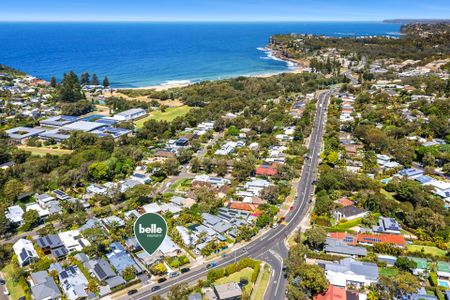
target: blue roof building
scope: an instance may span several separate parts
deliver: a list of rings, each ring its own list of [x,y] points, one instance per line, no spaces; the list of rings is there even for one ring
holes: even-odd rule
[[[110,245],[111,252],[107,253],[106,255],[108,259],[111,264],[118,272],[120,274],[128,267],[134,267],[136,275],[137,274],[144,272],[139,265],[134,260],[126,251],[124,247],[118,242],[115,242]]]

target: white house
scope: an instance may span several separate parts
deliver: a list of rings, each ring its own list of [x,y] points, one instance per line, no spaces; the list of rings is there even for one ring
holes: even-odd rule
[[[137,119],[146,115],[147,113],[144,109],[140,108],[136,108],[128,110],[115,114],[113,118],[119,121],[131,121]]]
[[[79,230],[69,230],[71,231],[67,231],[59,233],[58,235],[62,242],[69,252],[74,251],[80,251],[85,247],[90,245],[89,241],[83,238],[81,235]]]
[[[26,239],[22,238],[21,238],[13,245],[13,249],[17,257],[20,266],[26,266],[38,260],[40,258],[39,257],[34,247],[32,242]]]
[[[12,223],[19,224],[21,224],[23,221],[23,216],[24,212],[22,208],[20,206],[16,205],[14,206],[8,207],[6,212],[5,213],[6,218]]]

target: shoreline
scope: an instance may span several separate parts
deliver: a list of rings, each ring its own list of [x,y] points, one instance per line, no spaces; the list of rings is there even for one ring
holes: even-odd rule
[[[285,62],[288,66],[287,70],[283,71],[268,73],[257,74],[247,75],[237,75],[224,78],[212,79],[207,80],[207,79],[199,81],[181,80],[168,81],[157,85],[147,86],[141,87],[119,88],[113,88],[118,91],[123,90],[141,90],[152,89],[156,91],[164,91],[175,88],[181,88],[189,86],[198,83],[202,81],[214,81],[234,78],[239,77],[246,77],[265,78],[285,73],[302,73],[305,67],[303,66],[302,62],[287,58],[280,54],[279,51],[272,49],[268,47],[258,48],[257,49],[266,53],[268,58],[275,60],[281,61]]]

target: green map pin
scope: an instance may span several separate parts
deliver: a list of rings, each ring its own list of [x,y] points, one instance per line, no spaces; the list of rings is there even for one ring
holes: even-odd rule
[[[142,215],[135,221],[134,228],[134,233],[141,247],[150,255],[154,253],[158,250],[165,238],[167,234],[167,224],[164,218],[158,214],[154,213],[147,213]]]

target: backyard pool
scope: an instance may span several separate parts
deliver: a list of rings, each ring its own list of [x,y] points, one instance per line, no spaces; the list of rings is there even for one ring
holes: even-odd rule
[[[449,282],[444,280],[438,280],[438,285],[443,287],[448,288],[450,287]]]

